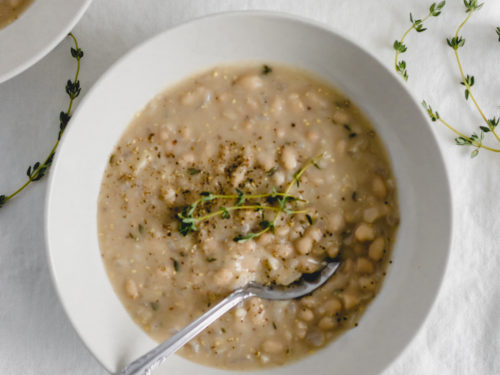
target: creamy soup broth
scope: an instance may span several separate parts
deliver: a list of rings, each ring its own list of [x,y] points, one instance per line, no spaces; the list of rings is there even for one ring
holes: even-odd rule
[[[180,351],[180,355],[200,363],[230,369],[245,369],[278,365],[300,358],[324,346],[344,330],[357,326],[362,313],[378,292],[390,261],[390,251],[399,219],[394,176],[383,146],[376,132],[354,103],[335,89],[306,72],[283,65],[223,65],[189,78],[161,93],[136,115],[112,153],[103,180],[99,199],[98,228],[102,257],[114,289],[135,322],[157,341],[162,341],[181,329],[235,289],[250,282],[289,284],[305,273],[317,271],[326,257],[342,260],[341,267],[326,285],[303,299],[286,301],[268,301],[255,298],[242,303],[212,325]],[[263,209],[234,209],[196,223],[196,230],[183,231],[182,221],[192,203],[211,194],[230,197],[200,202],[192,216],[197,218],[236,206],[241,197],[240,206],[267,206]],[[279,212],[279,195],[251,199],[245,196],[285,193],[301,199],[285,201],[287,212]]]

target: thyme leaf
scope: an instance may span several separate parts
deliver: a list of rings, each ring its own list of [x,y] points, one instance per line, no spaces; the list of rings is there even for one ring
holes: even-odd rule
[[[263,75],[267,75],[271,73],[272,72],[272,68],[269,66],[265,64],[264,64],[262,68],[262,71],[261,71]]]
[[[474,86],[475,80],[474,76],[471,76],[467,75],[465,79],[461,83],[461,85],[465,86],[465,99],[468,100],[470,95],[470,87]]]
[[[422,105],[427,112],[430,118],[433,122],[437,121],[440,117],[438,112],[437,111],[435,112],[433,111],[431,106],[427,104],[426,100],[422,101]]]
[[[236,189],[237,195],[237,199],[236,206],[242,206],[246,199],[246,197],[243,191],[237,188]]]
[[[249,233],[245,235],[240,234],[236,235],[233,239],[233,241],[239,243],[243,243],[247,241],[256,237],[257,237],[257,233]]]
[[[313,223],[313,220],[311,216],[308,214],[305,215],[307,220],[310,225],[314,224]]]
[[[174,270],[177,272],[180,270],[180,265],[178,261],[176,259],[172,258],[171,258]]]
[[[484,4],[485,3],[480,3],[478,4],[477,0],[464,0],[464,4],[466,8],[466,13],[473,12],[480,9]]]
[[[277,172],[278,168],[279,167],[275,166],[273,167],[269,170],[266,173],[266,175],[270,177],[274,175]]]
[[[459,36],[455,36],[455,37],[446,39],[449,46],[455,50],[456,50],[461,47],[463,47],[465,43],[465,39]]]
[[[152,302],[151,301],[150,305],[153,311],[157,311],[159,309],[159,305],[158,302],[154,302],[156,301]]]

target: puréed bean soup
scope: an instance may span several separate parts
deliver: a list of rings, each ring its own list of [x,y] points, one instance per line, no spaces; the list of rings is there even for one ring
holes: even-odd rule
[[[200,363],[227,369],[248,369],[279,365],[300,358],[324,346],[346,329],[357,326],[363,311],[378,292],[385,274],[399,217],[395,181],[386,153],[375,130],[354,104],[335,89],[306,72],[281,65],[261,65],[256,63],[220,66],[187,79],[156,96],[133,120],[111,154],[102,183],[98,211],[98,230],[102,257],[114,289],[134,321],[155,340],[163,341],[181,329],[235,289],[252,281],[285,285],[292,283],[303,274],[319,270],[327,257],[342,261],[339,270],[325,285],[310,295],[297,300],[270,301],[253,298],[240,304],[209,327],[180,351],[180,355]]]

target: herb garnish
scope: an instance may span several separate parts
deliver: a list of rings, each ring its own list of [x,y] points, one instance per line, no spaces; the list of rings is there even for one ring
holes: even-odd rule
[[[407,46],[403,43],[408,34],[413,30],[419,33],[428,30],[422,26],[424,22],[431,17],[436,17],[440,15],[442,10],[446,3],[445,1],[442,1],[438,3],[432,3],[429,9],[429,13],[422,19],[414,19],[412,12],[409,17],[411,23],[411,27],[406,30],[402,36],[400,40],[394,41],[393,47],[396,52],[394,66],[395,64],[395,70],[402,76],[405,81],[408,80],[408,75],[406,61],[404,60],[399,60],[399,54],[407,52]]]
[[[28,176],[28,180],[14,192],[9,195],[0,194],[0,208],[8,201],[13,198],[25,189],[30,184],[35,181],[38,181],[44,177],[51,165],[61,138],[68,124],[71,117],[71,113],[74,100],[79,96],[81,89],[79,80],[80,62],[84,55],[83,51],[79,47],[76,37],[71,32],[67,35],[71,37],[75,46],[70,48],[71,55],[76,61],[77,66],[75,75],[73,80],[68,80],[66,84],[65,90],[70,99],[66,112],[60,112],[59,117],[59,123],[60,123],[57,140],[55,144],[46,158],[42,163],[38,161],[28,167],[26,174]]]
[[[267,176],[271,177],[277,172],[278,168],[279,167],[275,166],[273,167],[266,172]]]
[[[307,210],[296,210],[289,207],[289,203],[297,203],[306,201],[288,193],[294,185],[300,186],[301,176],[311,165],[320,168],[317,162],[323,155],[313,158],[294,174],[285,191],[279,194],[274,187],[270,193],[260,194],[247,194],[236,187],[236,194],[222,195],[224,194],[214,194],[210,192],[204,192],[200,193],[201,197],[190,205],[183,207],[181,211],[176,215],[179,222],[178,231],[185,236],[198,230],[197,224],[220,215],[222,219],[229,219],[231,211],[246,210],[262,212],[262,219],[259,223],[260,231],[252,232],[245,234],[237,234],[233,239],[235,242],[242,243],[255,238],[270,230],[274,230],[280,213],[284,213],[289,215],[293,215],[307,212]],[[234,206],[221,206],[216,210],[200,216],[195,216],[195,212],[203,205],[214,200],[235,200]],[[272,221],[265,219],[265,211],[271,211],[276,212]],[[312,219],[310,215],[305,216],[310,224],[312,224]],[[267,204],[261,201],[264,200]]]
[[[313,220],[311,216],[308,214],[305,215],[307,220],[310,225],[314,224],[313,223]]]
[[[500,152],[500,149],[495,148],[484,145],[483,142],[487,133],[491,133],[498,142],[500,142],[500,138],[496,131],[500,118],[496,117],[488,118],[483,111],[477,101],[471,89],[474,85],[476,80],[474,76],[464,73],[463,66],[458,51],[460,48],[464,47],[466,40],[459,34],[462,29],[469,20],[474,12],[478,11],[482,7],[484,3],[478,3],[478,0],[464,0],[465,11],[467,15],[457,28],[454,36],[446,39],[448,46],[453,49],[458,69],[461,79],[460,83],[464,88],[464,97],[466,101],[470,98],[483,121],[484,125],[479,126],[479,131],[475,132],[468,136],[458,130],[448,122],[441,118],[438,112],[433,110],[431,106],[424,100],[422,104],[432,122],[439,122],[457,135],[455,139],[455,143],[460,146],[472,146],[471,158],[477,157],[480,149],[488,150],[494,152]],[[400,53],[404,52],[396,48],[396,42],[394,46],[396,50],[396,62]],[[406,80],[408,75],[402,74],[396,63],[396,70]],[[441,10],[443,2],[435,6],[434,10]],[[500,27],[496,27],[496,32],[500,39]]]
[[[174,270],[177,272],[179,271],[180,267],[179,263],[176,259],[172,258],[171,258],[173,265]]]
[[[262,68],[262,74],[265,75],[266,75],[272,72],[272,68],[269,66],[265,64],[264,64]]]

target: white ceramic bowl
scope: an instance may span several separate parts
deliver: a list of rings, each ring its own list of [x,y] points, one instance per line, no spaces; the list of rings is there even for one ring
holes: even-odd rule
[[[52,168],[47,200],[46,235],[53,276],[62,303],[75,328],[91,351],[108,370],[114,371],[153,347],[155,343],[133,322],[114,293],[100,258],[96,225],[97,201],[102,175],[113,147],[135,114],[156,94],[168,86],[199,70],[224,62],[243,60],[261,60],[296,65],[320,75],[346,93],[374,123],[391,156],[398,185],[402,220],[393,256],[394,261],[381,292],[369,307],[358,327],[349,331],[324,349],[288,366],[258,372],[262,374],[376,374],[393,361],[414,336],[426,317],[436,296],[445,270],[451,233],[451,212],[449,187],[442,157],[424,114],[397,77],[386,69],[373,57],[345,38],[315,23],[286,15],[256,12],[245,12],[216,15],[190,22],[163,33],[139,46],[109,69],[82,101],[67,130]],[[199,366],[174,355],[155,374],[193,375],[198,374],[212,375],[224,373],[219,370]]]
[[[35,0],[31,6],[15,21],[6,27],[0,30],[0,83],[11,78],[25,70],[45,56],[61,41],[76,24],[90,4],[92,0]]]

